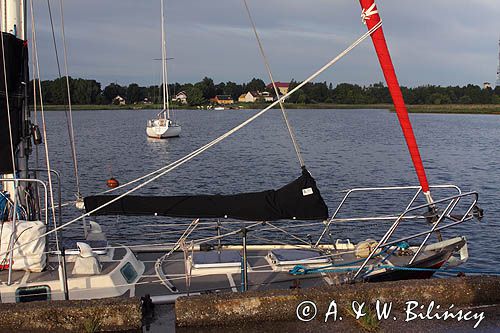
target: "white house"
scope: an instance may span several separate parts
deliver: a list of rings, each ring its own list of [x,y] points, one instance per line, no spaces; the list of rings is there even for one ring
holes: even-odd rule
[[[239,102],[248,103],[252,103],[256,101],[259,96],[257,93],[253,92],[248,92],[239,96],[238,101]]]
[[[187,95],[185,91],[182,91],[178,93],[172,98],[172,101],[177,102],[181,104],[187,104]]]
[[[239,96],[238,101],[238,102],[247,103],[252,103],[261,100],[261,101],[270,102],[274,101],[274,97],[268,92],[248,92]]]
[[[126,103],[125,99],[119,95],[117,95],[114,99],[113,97],[112,104],[119,105],[125,105]]]
[[[260,95],[261,98],[266,102],[273,102],[274,100],[274,98],[269,92],[265,91],[267,92],[262,92]]]

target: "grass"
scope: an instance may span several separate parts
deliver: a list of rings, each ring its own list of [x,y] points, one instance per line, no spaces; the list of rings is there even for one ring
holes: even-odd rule
[[[380,323],[376,315],[374,307],[369,302],[365,302],[364,311],[365,315],[356,320],[356,316],[351,307],[346,307],[347,311],[364,330],[370,332],[377,332],[379,328]]]
[[[89,318],[85,319],[84,324],[84,332],[88,333],[92,333],[100,331],[102,327],[101,321],[99,318],[93,317],[95,318]]]
[[[443,105],[408,105],[408,112],[413,113],[474,114],[500,114],[500,104],[473,104],[469,105],[457,104],[447,104]],[[330,104],[326,103],[310,104],[299,104],[285,103],[285,109],[386,109],[394,111],[393,104]],[[135,105],[73,105],[72,109],[76,111],[83,110],[124,110],[161,109],[161,105],[157,104],[137,104]],[[270,104],[258,103],[239,103],[232,106],[236,108],[241,106],[245,109],[263,109]],[[45,105],[44,109],[48,111],[62,111],[67,109],[67,106],[61,105]],[[175,106],[174,109],[194,109],[197,107],[185,106]],[[274,108],[280,108],[277,104]]]
[[[500,114],[500,104],[473,104],[469,105],[449,104],[444,105],[412,105],[408,106],[408,111],[411,113],[442,113],[465,114]]]

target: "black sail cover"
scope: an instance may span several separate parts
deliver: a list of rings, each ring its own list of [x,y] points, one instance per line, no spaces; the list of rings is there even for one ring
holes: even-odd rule
[[[11,34],[2,32],[4,50],[2,50],[2,45],[0,42],[0,174],[13,173],[13,168],[11,146],[11,140],[9,131],[9,127],[7,103],[7,92],[5,82],[7,80],[7,85],[9,98],[10,114],[13,146],[17,147],[21,139],[22,115],[22,110],[24,94],[23,78],[27,69],[26,64],[28,54],[26,45],[24,41],[17,38]],[[5,55],[5,65],[3,60]],[[4,73],[4,66],[6,70]]]
[[[153,215],[188,218],[229,218],[252,221],[272,221],[284,219],[311,220],[325,220],[328,216],[328,209],[317,187],[314,179],[304,167],[301,176],[297,179],[279,189],[259,192],[229,195],[204,195],[182,196],[126,196],[91,214],[92,215]],[[84,198],[86,211],[91,212],[102,205],[117,197],[116,195],[98,195]]]

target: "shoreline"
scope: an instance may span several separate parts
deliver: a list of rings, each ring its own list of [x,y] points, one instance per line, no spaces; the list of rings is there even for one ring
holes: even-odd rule
[[[444,105],[407,105],[408,113],[448,114],[485,114],[500,115],[500,104],[482,104],[478,105],[474,104],[469,105],[451,104]],[[323,103],[319,104],[299,104],[285,103],[285,109],[385,109],[393,112],[394,108],[392,104],[327,104]],[[152,104],[138,105],[126,105],[122,106],[114,105],[72,105],[72,111],[94,111],[111,110],[115,111],[126,110],[135,110],[139,111],[144,110],[159,109],[161,105]],[[239,104],[226,111],[232,111],[254,109],[262,109],[268,106],[268,104],[250,103],[246,104]],[[68,107],[63,105],[44,105],[45,111],[64,111]],[[190,110],[197,109],[197,107],[177,106],[173,110]],[[278,110],[279,106],[274,107]]]

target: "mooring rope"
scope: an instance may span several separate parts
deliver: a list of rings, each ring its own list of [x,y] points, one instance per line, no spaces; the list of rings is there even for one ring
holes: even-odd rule
[[[471,269],[462,269],[458,270],[454,269],[438,268],[439,269],[429,268],[408,267],[398,266],[382,265],[375,268],[380,268],[392,270],[409,271],[435,272],[462,273],[480,274],[493,275],[500,275],[500,271],[479,270]]]

